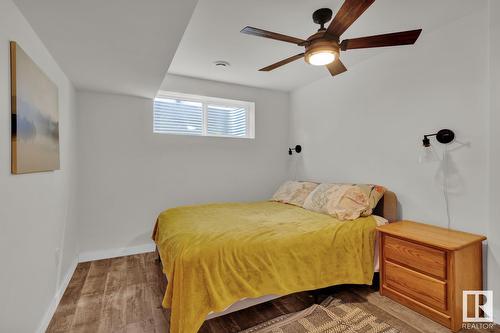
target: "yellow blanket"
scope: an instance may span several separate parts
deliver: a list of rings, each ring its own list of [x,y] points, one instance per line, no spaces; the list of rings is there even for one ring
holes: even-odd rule
[[[173,208],[160,214],[154,236],[169,282],[162,306],[171,309],[171,333],[196,333],[210,311],[219,312],[240,299],[258,297],[269,294],[286,294],[341,284],[371,284],[373,275],[374,242],[376,221],[370,216],[351,221],[342,222],[329,216],[309,211],[302,208],[275,202],[215,204]]]

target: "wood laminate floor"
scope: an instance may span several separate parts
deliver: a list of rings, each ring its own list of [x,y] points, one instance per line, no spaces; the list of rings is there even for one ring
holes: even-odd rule
[[[162,282],[164,278],[155,252],[138,255],[95,261],[79,264],[46,332],[87,332],[91,333],[124,332],[157,332],[168,333],[168,312],[161,307],[163,295]],[[314,303],[315,298],[311,292],[301,292],[217,318],[205,322],[199,333],[232,333],[251,327],[280,315],[305,309]],[[449,333],[449,330],[381,295],[366,286],[346,286],[325,289],[316,294],[316,300],[321,300],[340,291],[353,293],[366,299],[369,303],[407,323],[418,331],[424,333]],[[498,326],[490,330],[479,331],[469,330],[463,332],[500,332]]]

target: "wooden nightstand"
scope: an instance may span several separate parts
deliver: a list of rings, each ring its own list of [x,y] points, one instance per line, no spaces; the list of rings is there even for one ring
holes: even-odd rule
[[[376,229],[381,233],[380,250],[380,294],[388,297],[410,308],[455,331],[461,330],[462,322],[462,290],[482,290],[482,242],[486,237],[472,234],[409,221],[401,221],[381,226]],[[467,309],[473,310],[472,303]]]

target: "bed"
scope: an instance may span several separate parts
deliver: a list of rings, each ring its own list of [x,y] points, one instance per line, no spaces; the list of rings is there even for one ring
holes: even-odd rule
[[[171,309],[170,333],[196,333],[205,320],[232,312],[288,294],[306,290],[312,290],[340,284],[371,284],[373,279],[376,236],[376,222],[373,216],[361,217],[353,221],[340,221],[328,215],[312,212],[296,206],[266,201],[268,202],[216,204],[179,207],[161,213],[156,223],[153,235],[168,284],[162,306]],[[373,214],[381,216],[391,222],[397,219],[397,199],[393,192],[387,191],[377,205]]]

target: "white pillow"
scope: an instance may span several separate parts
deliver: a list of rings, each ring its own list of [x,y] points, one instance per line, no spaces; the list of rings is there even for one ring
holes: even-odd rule
[[[371,215],[375,220],[377,224],[377,226],[381,226],[389,223],[389,221],[383,217],[376,215]]]

